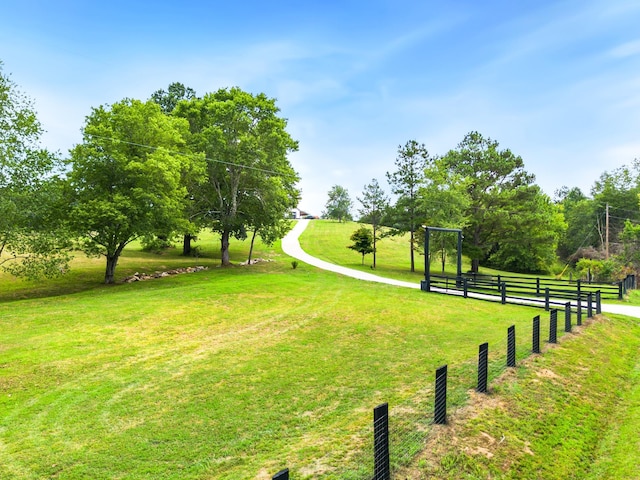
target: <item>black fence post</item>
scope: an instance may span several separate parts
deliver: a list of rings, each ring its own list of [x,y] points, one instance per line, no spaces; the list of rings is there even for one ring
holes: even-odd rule
[[[501,285],[501,302],[502,304],[506,304],[506,282],[502,282]]]
[[[548,311],[549,311],[550,307],[550,298],[549,287],[545,288],[545,310]]]
[[[447,365],[444,365],[436,370],[435,393],[434,420],[434,424],[446,424],[447,392]]]
[[[602,313],[601,291],[599,290],[597,291],[596,292],[596,314],[598,314],[598,315]]]
[[[571,319],[571,303],[566,301],[565,306],[565,332],[571,332],[572,328]]]
[[[287,468],[282,470],[275,474],[272,478],[272,480],[289,480],[289,469]]]
[[[550,313],[550,318],[549,339],[549,343],[557,343],[557,309],[552,309]]]
[[[588,293],[587,296],[587,311],[588,313],[587,318],[592,318],[593,316],[593,307],[592,303],[593,301],[593,297],[592,293]]]
[[[536,354],[540,354],[540,315],[533,317],[533,326],[532,349],[532,353]]]
[[[488,343],[484,343],[479,346],[478,369],[477,392],[483,393],[487,393],[488,367]]]
[[[384,403],[374,408],[374,475],[373,480],[391,480],[390,471],[389,444],[388,419],[388,403]]]
[[[465,276],[463,279],[463,294],[464,298],[467,298],[468,296],[468,280]]]
[[[582,300],[580,295],[578,295],[577,302],[577,319],[576,317],[577,322],[577,326],[581,326],[582,324]]]
[[[516,340],[515,325],[513,325],[508,328],[507,349],[507,367],[516,367]]]
[[[577,294],[579,298],[581,294],[581,280],[579,279],[577,279]]]
[[[618,284],[618,291],[619,289],[618,295],[618,299],[621,300],[623,299],[623,281],[620,281]]]
[[[538,276],[536,279],[536,296],[539,297],[540,295],[540,279]]]

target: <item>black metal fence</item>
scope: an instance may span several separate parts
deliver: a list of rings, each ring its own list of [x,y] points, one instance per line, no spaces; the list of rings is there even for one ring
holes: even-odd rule
[[[622,299],[631,290],[636,288],[636,275],[629,275],[623,280],[615,284],[596,284],[587,282],[549,279],[545,278],[504,275],[493,276],[489,275],[465,274],[456,277],[430,274],[427,279],[421,282],[421,290],[432,292],[461,294],[466,297],[474,293],[474,297],[503,303],[523,303],[544,308],[548,311],[553,307],[563,307],[567,301],[573,302],[575,308],[579,310],[579,303],[588,303],[588,296],[597,294],[602,299]]]
[[[390,416],[388,403],[384,403],[374,408],[373,415],[373,458],[371,463],[373,468],[373,476],[367,476],[366,480],[391,480],[394,473],[394,464],[391,460],[392,450],[391,432],[394,427],[394,419]],[[601,312],[601,295],[599,291],[593,294],[589,293],[589,302],[581,302],[578,310],[574,312],[570,302],[566,302],[563,309],[552,309],[549,315],[549,333],[548,344],[557,343],[557,329],[558,311],[564,310],[565,332],[571,332],[573,315],[575,313],[577,325],[581,325],[582,314],[586,313],[590,317]],[[434,407],[432,420],[428,423],[437,425],[447,423],[447,387],[448,365],[443,365],[436,370],[435,375]],[[480,393],[486,393],[488,389],[489,365],[488,361],[489,343],[484,343],[479,346],[476,391]],[[502,364],[509,368],[517,367],[516,356],[516,328],[514,324],[507,329],[506,361]],[[539,315],[533,318],[532,325],[532,333],[531,354],[540,354],[540,331],[541,319]],[[289,480],[289,469],[284,469],[274,475],[271,480]]]

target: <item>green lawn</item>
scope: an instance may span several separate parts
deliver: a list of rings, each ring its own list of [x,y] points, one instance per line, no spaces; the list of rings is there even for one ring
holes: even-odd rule
[[[372,476],[372,408],[387,401],[391,407],[393,463],[408,464],[430,434],[435,368],[448,363],[450,408],[463,405],[474,385],[478,344],[490,342],[491,379],[503,372],[506,327],[516,324],[519,360],[528,356],[531,320],[540,310],[461,299],[364,282],[321,271],[302,263],[294,271],[289,256],[260,244],[254,256],[274,260],[251,266],[218,268],[216,237],[202,236],[202,259],[184,259],[174,250],[160,256],[141,252],[136,244],[127,250],[116,275],[120,279],[135,271],[153,271],[179,265],[203,264],[212,267],[207,271],[130,284],[102,285],[103,262],[78,257],[70,276],[37,284],[0,277],[0,472],[2,479],[114,479],[211,479],[268,478],[283,467],[290,467],[293,479],[312,478],[360,479]],[[625,457],[613,428],[606,455]],[[247,243],[233,242],[232,261],[246,260]],[[622,401],[631,413],[637,404],[637,390],[629,390]],[[621,422],[621,435],[638,423]],[[606,385],[587,384],[610,395]],[[401,269],[402,259],[389,263]]]
[[[409,235],[386,237],[377,242],[376,270],[372,272],[372,263],[373,259],[371,253],[365,256],[363,265],[361,254],[346,247],[352,243],[350,237],[353,232],[363,224],[353,222],[339,222],[331,220],[315,220],[310,222],[300,238],[300,245],[308,253],[329,262],[391,278],[419,283],[424,277],[424,255],[414,252],[415,272],[410,272],[410,258]],[[457,266],[457,259],[455,255],[446,257],[445,273],[455,275]],[[440,258],[438,253],[431,264],[431,271],[434,275],[442,273]],[[480,273],[487,274],[502,274],[506,273],[481,266]],[[463,256],[462,261],[462,268],[463,272],[469,271],[471,266],[469,259]]]
[[[556,348],[540,356],[530,357],[525,365],[496,385],[489,396],[477,395],[471,414],[447,427],[436,431],[421,456],[401,478],[422,478],[459,479],[463,478],[522,479],[590,479],[625,480],[640,479],[640,325],[638,321],[616,316],[592,323],[578,335],[571,335]]]
[[[272,263],[208,271],[138,283],[102,287],[98,270],[91,288],[66,295],[11,301],[0,304],[0,336],[2,343],[0,378],[0,478],[262,478],[288,465],[299,479],[325,472],[329,478],[360,478],[370,472],[371,409],[384,401],[408,417],[419,408],[422,421],[429,416],[434,369],[442,363],[457,365],[460,372],[471,370],[478,342],[502,343],[507,326],[514,323],[525,328],[535,311],[516,307],[503,307],[427,295],[422,292],[360,282],[301,265],[294,271],[287,256],[272,252]],[[454,379],[451,401],[461,403],[473,377]],[[143,266],[149,255],[131,249],[124,264]]]

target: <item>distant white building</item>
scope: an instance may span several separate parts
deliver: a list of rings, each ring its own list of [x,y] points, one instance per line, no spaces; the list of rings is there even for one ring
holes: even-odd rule
[[[291,210],[290,217],[292,219],[303,219],[305,218],[310,219],[314,219],[319,217],[317,217],[312,215],[305,211],[299,209],[299,208],[295,208]]]

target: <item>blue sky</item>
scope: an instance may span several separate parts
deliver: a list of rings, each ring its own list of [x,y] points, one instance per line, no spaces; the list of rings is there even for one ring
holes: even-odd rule
[[[442,154],[455,147],[469,131],[478,131],[521,156],[538,183],[549,196],[562,185],[581,187],[586,194],[601,173],[629,163],[640,154],[640,4],[636,0],[526,1],[378,1],[216,2],[56,1],[3,2],[0,20],[0,59],[16,84],[33,99],[45,130],[44,145],[64,153],[81,139],[80,130],[91,108],[129,98],[147,99],[154,91],[180,81],[200,94],[231,86],[276,98],[291,134],[301,145],[290,161],[301,176],[301,208],[320,215],[332,184],[345,186],[354,200],[374,177],[386,188],[385,172],[393,170],[398,146],[413,138],[425,144],[431,154]]]

